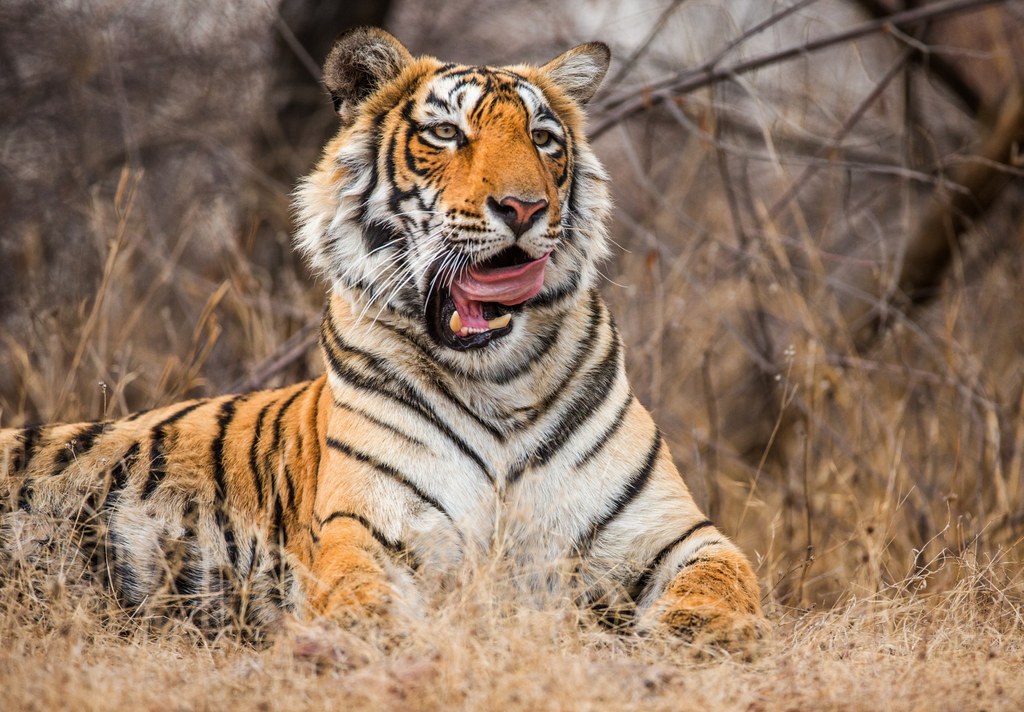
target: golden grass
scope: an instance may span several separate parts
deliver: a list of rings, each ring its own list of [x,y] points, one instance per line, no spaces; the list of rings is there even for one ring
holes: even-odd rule
[[[425,620],[410,625],[401,637],[384,640],[364,631],[363,636],[315,623],[295,625],[276,635],[270,647],[254,648],[225,637],[209,640],[184,623],[171,623],[158,632],[114,618],[103,623],[89,604],[101,594],[51,588],[46,603],[17,596],[8,585],[2,592],[0,671],[6,709],[424,709],[581,710],[587,709],[740,710],[842,709],[1013,710],[1024,705],[1022,610],[1020,606],[1021,580],[1005,580],[1005,566],[970,567],[956,587],[933,594],[912,586],[846,602],[822,612],[774,611],[775,631],[751,657],[692,649],[671,640],[634,638],[598,629],[565,605],[525,606],[492,581],[479,581],[438,605]]]

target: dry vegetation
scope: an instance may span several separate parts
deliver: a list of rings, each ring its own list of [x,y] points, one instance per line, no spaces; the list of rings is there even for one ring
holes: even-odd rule
[[[500,571],[481,571],[397,641],[310,625],[289,628],[266,647],[242,645],[229,631],[212,639],[184,623],[129,620],[72,575],[6,570],[0,584],[0,683],[4,709],[214,708],[583,709],[1024,709],[1024,299],[1020,144],[1024,139],[1022,5],[1011,1],[950,19],[899,26],[707,84],[700,70],[730,67],[860,25],[905,5],[898,1],[572,2],[460,2],[392,4],[387,24],[415,50],[471,61],[543,60],[575,42],[600,37],[611,44],[618,61],[591,111],[596,147],[613,174],[617,204],[614,237],[624,250],[607,269],[606,293],[627,341],[635,389],[653,410],[696,497],[755,560],[775,632],[752,659],[603,631],[562,601],[525,601],[503,586]],[[307,130],[290,134],[280,78],[266,71],[276,60],[274,14],[239,3],[114,3],[55,3],[43,12],[26,0],[0,7],[0,132],[0,418],[3,425],[120,415],[187,396],[297,380],[321,369],[308,337],[324,296],[288,248],[287,171],[310,165],[331,122],[327,103],[308,115]]]

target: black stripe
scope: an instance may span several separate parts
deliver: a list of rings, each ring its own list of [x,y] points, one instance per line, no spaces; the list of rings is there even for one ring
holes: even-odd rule
[[[93,446],[96,437],[110,427],[109,421],[87,424],[65,441],[65,446],[60,449],[54,459],[53,468],[47,475],[54,478],[64,472],[76,456],[86,454]],[[23,480],[17,496],[17,507],[23,511],[31,511],[31,502],[34,491],[33,478],[26,475]],[[33,454],[36,447],[39,427],[25,429],[25,451]],[[26,462],[31,459],[30,455],[25,458]]]
[[[112,561],[111,574],[111,584],[121,602],[133,608],[139,606],[145,598],[146,593],[143,589],[137,572],[129,559],[131,554],[123,538],[117,530],[112,530],[108,533],[107,544],[107,553],[108,561]]]
[[[171,584],[173,593],[186,599],[180,602],[181,608],[186,611],[198,605],[199,601],[197,596],[202,590],[206,581],[206,573],[197,557],[192,551],[192,547],[185,543],[184,552],[180,555],[178,563],[180,567]],[[187,528],[184,534],[185,541],[195,538],[195,532]]]
[[[94,446],[96,438],[111,427],[111,423],[106,421],[92,423],[86,426],[68,440],[68,447],[64,448],[58,459],[58,464],[66,466],[74,457],[87,454]]]
[[[23,429],[21,434],[22,442],[21,454],[15,459],[13,467],[15,472],[26,470],[29,466],[37,448],[39,437],[43,429],[43,425],[32,425]]]
[[[172,543],[173,549],[168,547],[169,542],[163,545],[165,559],[170,570],[177,566],[177,571],[171,584],[171,591],[185,599],[179,603],[184,611],[196,607],[199,602],[196,597],[202,590],[206,582],[206,573],[202,565],[202,555],[197,546],[196,526],[198,525],[198,508],[195,499],[188,501],[182,514],[183,535]]]
[[[431,90],[425,99],[425,103],[439,108],[445,111],[452,112],[452,105],[446,100],[437,95],[434,90]]]
[[[64,471],[76,456],[86,454],[92,447],[96,437],[110,426],[110,422],[94,422],[86,425],[72,436],[66,439],[65,446],[60,449],[54,460],[55,469],[50,475],[57,475]]]
[[[409,101],[403,106],[401,114],[405,127],[404,134],[403,157],[406,168],[416,176],[424,177],[428,172],[419,166],[419,162],[413,150],[413,140],[419,138],[419,127],[412,117],[413,101]],[[421,139],[420,143],[436,152],[447,152],[448,148],[432,146]],[[397,187],[394,181],[394,173],[389,176],[392,180],[392,186]],[[392,152],[394,149],[394,139],[392,139]]]
[[[575,158],[576,152],[568,147],[576,148],[576,138],[571,128],[560,122],[559,123],[565,134],[565,145],[567,156],[563,171],[559,178],[558,184],[560,188],[564,186],[566,179],[572,176],[566,203],[568,208],[567,213],[572,228],[575,218],[578,213],[578,198],[577,191],[581,181],[575,180],[574,172],[576,163]],[[575,230],[569,230],[570,242],[574,242]]]
[[[387,185],[391,192],[389,196],[389,207],[394,215],[403,212],[401,204],[420,190],[414,182],[409,190],[403,190],[398,187],[396,175],[397,132],[393,132],[389,137],[383,158],[385,163]],[[409,114],[414,100],[408,99],[400,111],[401,115],[410,123]],[[410,143],[406,140],[406,147]]]
[[[568,385],[579,373],[586,360],[591,356],[593,348],[605,323],[605,310],[601,308],[600,297],[596,290],[591,290],[587,315],[588,329],[586,335],[578,344],[571,365],[557,385],[553,387],[538,408],[538,414],[542,414],[549,409],[554,402],[565,393]],[[616,336],[613,329],[612,334],[614,339]]]
[[[438,70],[434,76],[444,78],[449,78],[473,76],[475,81],[466,81],[465,84],[473,84],[479,86],[480,82],[478,81],[483,71],[480,67],[473,66],[453,65],[446,65]]]
[[[497,371],[483,373],[471,372],[464,369],[457,363],[444,363],[446,370],[462,379],[486,380],[491,383],[502,385],[506,384],[535,368],[540,360],[545,356],[557,342],[562,332],[562,324],[560,320],[555,319],[533,334],[538,340],[534,351],[515,354],[516,362],[503,364]],[[377,326],[382,327],[390,331],[398,338],[409,343],[413,347],[429,362],[434,363],[438,360],[429,343],[425,345],[417,335],[390,323],[378,322]]]
[[[591,526],[574,547],[574,551],[580,556],[585,555],[604,530],[634,501],[644,488],[653,470],[658,455],[662,448],[662,439],[660,433],[656,431],[644,462],[639,469],[634,472],[622,490],[614,499],[608,512]]]
[[[119,496],[121,491],[126,487],[132,470],[137,463],[140,449],[140,442],[135,442],[131,446],[121,457],[117,463],[111,470],[111,486],[108,492],[103,508],[108,509]]]
[[[406,487],[420,500],[438,511],[454,524],[454,520],[444,508],[440,502],[422,490],[405,475],[393,467],[365,453],[355,450],[347,444],[332,437],[326,439],[327,446],[371,467],[378,472],[390,478]]]
[[[274,510],[274,527],[273,531],[277,536],[279,546],[282,548],[286,547],[288,542],[288,533],[284,521],[284,515],[283,508],[279,494],[275,495]]]
[[[249,463],[256,494],[257,511],[262,511],[264,506],[264,474],[259,465],[259,445],[262,434],[264,420],[267,413],[274,403],[273,401],[264,405],[259,412],[257,418],[254,428],[253,437],[250,445],[249,458]]]
[[[232,566],[237,568],[238,558],[238,550],[235,537],[227,511],[227,501],[229,495],[224,458],[224,447],[228,429],[235,418],[238,401],[243,401],[248,396],[236,396],[221,405],[217,418],[218,432],[211,445],[211,459],[213,463],[213,476],[215,488],[215,517],[219,528],[222,532]]]
[[[83,542],[92,547],[88,554],[90,567],[94,576],[103,578],[116,591],[120,585],[137,588],[139,584],[128,561],[118,561],[118,538],[110,528],[110,519],[119,498],[127,485],[131,473],[138,461],[139,445],[136,441],[118,460],[118,462],[110,471],[110,486],[96,514],[89,520],[83,533]]]
[[[532,370],[542,358],[548,354],[558,340],[562,330],[562,325],[559,320],[551,323],[542,331],[531,334],[538,339],[537,346],[533,352],[521,355],[518,364],[507,365],[499,371],[492,373],[488,372],[482,375],[483,380],[499,385],[505,385]]]
[[[633,392],[629,392],[623,404],[617,413],[611,424],[597,439],[594,445],[582,456],[577,460],[573,467],[579,468],[585,465],[599,453],[608,443],[622,426],[625,420],[626,414],[630,408],[634,400]]]
[[[463,453],[474,462],[489,481],[494,483],[494,477],[480,456],[442,420],[428,403],[416,391],[406,388],[404,382],[389,378],[377,378],[365,375],[343,363],[335,349],[347,351],[358,354],[342,344],[329,320],[325,319],[321,335],[321,345],[331,371],[337,377],[355,388],[385,397],[397,404],[418,414],[439,431]]]
[[[377,137],[381,132],[381,128],[387,115],[386,111],[374,118],[372,134],[374,140],[367,143],[370,154],[365,165],[351,168],[366,170],[367,164],[371,174],[367,189],[361,197],[359,213],[357,218],[359,223],[363,223],[370,200],[374,191],[377,187],[379,176],[377,162],[379,151]]]
[[[508,475],[508,484],[514,484],[522,475],[527,467],[544,467],[554,456],[593,415],[609,397],[612,387],[620,372],[619,363],[621,350],[619,339],[614,336],[607,353],[595,369],[591,369],[581,375],[574,395],[564,407],[561,416],[546,432],[542,440],[542,444],[529,459]]]
[[[713,522],[705,519],[693,525],[681,535],[662,548],[642,571],[630,588],[632,600],[639,602],[649,593],[648,589],[655,575],[667,556],[679,545],[690,538],[693,534],[703,528],[714,526]]]
[[[142,500],[147,500],[156,490],[166,475],[166,454],[164,450],[164,441],[167,436],[167,429],[176,422],[198,408],[206,404],[207,400],[202,400],[183,407],[168,417],[156,424],[151,430],[150,459],[149,471],[142,495]]]
[[[145,409],[143,410],[137,411],[124,418],[121,422],[132,422],[151,412],[152,409]]]
[[[247,580],[251,582],[253,577],[258,546],[258,541],[255,536],[251,536],[249,539],[247,548],[248,556],[243,568],[239,571],[244,574]]]
[[[93,546],[90,558],[91,569],[98,574],[113,577],[118,570],[116,539],[110,531],[109,522],[114,507],[128,483],[132,471],[138,462],[140,447],[140,442],[135,442],[119,459],[109,472],[110,483],[102,504],[84,532],[84,540]],[[114,587],[114,579],[110,578],[111,586]]]
[[[344,519],[350,519],[356,521],[372,535],[375,540],[385,548],[393,552],[400,553],[405,552],[405,547],[399,542],[394,542],[390,540],[367,520],[362,516],[355,513],[344,511],[335,511],[329,515],[320,522],[320,527],[321,531],[329,524],[337,520]]]
[[[397,246],[403,237],[403,233],[392,226],[381,221],[376,220],[361,224],[364,243],[368,252],[375,253],[384,249],[389,246]]]
[[[89,559],[91,571],[96,575],[106,576],[113,563],[112,549],[107,542],[110,515],[115,504],[128,481],[130,470],[137,462],[140,444],[136,441],[118,460],[117,464],[107,472],[107,489],[101,505],[96,506],[96,500],[101,491],[94,491],[88,498],[85,509],[87,516],[82,527],[82,549]]]
[[[284,401],[275,418],[272,428],[272,441],[267,455],[268,459],[278,454],[278,466],[274,468],[272,472],[281,474],[284,480],[288,496],[288,503],[290,507],[295,505],[296,497],[295,486],[288,466],[287,445],[283,446],[286,451],[282,454],[279,449],[281,441],[283,419],[292,405],[296,402],[298,398],[307,392],[313,381],[309,381]],[[275,488],[280,496],[280,487]],[[274,482],[278,480],[275,475]]]
[[[335,341],[342,349],[356,354],[365,359],[381,378],[386,378],[392,380],[401,380],[404,389],[417,393],[421,402],[425,400],[414,385],[396,375],[391,363],[383,358],[350,345],[344,342],[333,320],[333,314],[329,312],[327,316],[328,323]],[[430,379],[430,384],[446,398],[449,402],[496,438],[502,438],[505,434],[504,430],[495,426],[482,418],[453,393],[443,379],[443,375],[438,371],[438,377]],[[434,363],[437,359],[430,357],[430,363]]]
[[[535,350],[515,354],[518,361],[503,365],[499,371],[480,374],[468,371],[457,364],[444,364],[445,370],[459,378],[466,379],[484,379],[491,383],[506,384],[538,366],[538,362],[548,353],[558,340],[563,328],[559,320],[553,320],[543,330],[533,334],[541,339]],[[432,344],[425,342],[419,335],[395,325],[378,322],[377,326],[388,330],[397,338],[408,343],[420,353],[427,363],[436,364],[437,360]]]
[[[280,442],[283,419],[289,409],[299,397],[306,392],[313,382],[310,381],[302,385],[304,386],[287,398],[282,405],[275,417],[272,427],[273,438],[272,440],[271,451],[275,453]]]
[[[579,288],[582,275],[578,270],[571,273],[569,281],[556,289],[549,291],[543,291],[536,296],[524,303],[524,307],[536,308],[538,309],[551,307],[567,299],[575,294]]]
[[[336,408],[346,410],[358,416],[380,428],[396,436],[409,443],[423,448],[427,448],[426,443],[404,432],[400,429],[365,411],[335,399],[334,404]]]

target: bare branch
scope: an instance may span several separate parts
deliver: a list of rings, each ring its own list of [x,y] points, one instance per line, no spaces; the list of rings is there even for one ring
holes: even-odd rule
[[[1009,0],[944,0],[923,7],[892,14],[885,17],[871,20],[839,32],[720,68],[702,66],[679,77],[647,85],[632,94],[609,103],[607,114],[593,125],[589,133],[590,140],[598,138],[616,123],[680,95],[731,78],[872,34],[891,31],[894,27],[905,28],[951,15],[960,14],[992,5],[1005,4]]]
[[[227,392],[246,392],[264,387],[269,380],[305,356],[308,350],[316,343],[318,319],[306,324],[297,332],[286,341],[267,358],[262,361],[246,376],[232,384]]]
[[[647,51],[654,39],[661,33],[670,17],[686,0],[673,0],[672,4],[662,12],[652,27],[647,36],[621,65],[613,77],[605,83],[606,90],[618,85],[632,70],[643,53]]]
[[[977,115],[982,107],[982,99],[955,65],[939,55],[917,51],[913,55],[911,60],[921,65],[931,74],[940,80],[957,98],[968,112],[973,116]],[[854,0],[868,15],[874,18],[883,18],[890,15],[890,10],[880,0]]]
[[[819,148],[816,157],[821,158],[831,151],[837,148],[848,133],[853,129],[863,116],[866,111],[876,102],[883,92],[903,68],[913,53],[912,48],[907,48],[893,63],[875,86],[854,110],[829,142]],[[820,164],[810,163],[806,167],[768,211],[768,217],[773,220],[792,200],[817,170]]]

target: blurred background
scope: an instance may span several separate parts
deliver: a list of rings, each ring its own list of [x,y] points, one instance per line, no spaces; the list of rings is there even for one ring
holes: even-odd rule
[[[188,397],[290,383],[322,372],[313,338],[325,292],[291,250],[289,193],[337,127],[328,99],[318,84],[320,64],[337,34],[359,24],[383,25],[416,52],[472,63],[544,62],[576,43],[598,39],[612,46],[614,59],[606,84],[590,105],[590,135],[613,180],[615,252],[602,287],[626,340],[634,390],[654,413],[697,500],[753,556],[769,603],[802,608],[831,605],[845,598],[944,589],[979,569],[1019,580],[1024,517],[1024,286],[1023,282],[1024,2],[885,0],[570,0],[556,4],[529,0],[200,2],[196,0],[4,0],[0,16],[0,424],[113,417]]]

